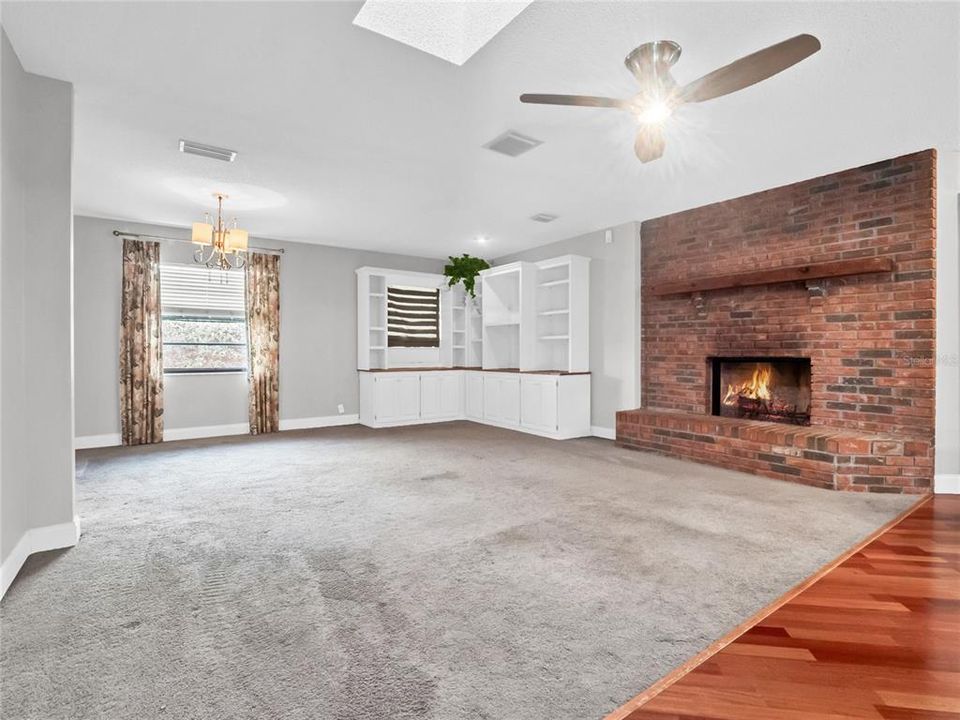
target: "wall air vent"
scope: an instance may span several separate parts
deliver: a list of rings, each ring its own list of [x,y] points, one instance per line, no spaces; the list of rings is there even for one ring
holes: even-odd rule
[[[181,152],[229,162],[233,162],[237,155],[236,151],[182,139],[179,142],[179,148]]]
[[[544,213],[540,213],[533,215],[530,219],[536,222],[543,223],[549,223],[557,219],[558,216],[556,215]]]
[[[540,145],[542,141],[534,139],[513,131],[508,131],[483,146],[483,147],[492,151],[512,157],[516,157],[527,152]]]

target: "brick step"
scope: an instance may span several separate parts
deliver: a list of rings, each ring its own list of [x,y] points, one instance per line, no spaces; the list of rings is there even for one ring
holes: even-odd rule
[[[617,443],[622,446],[829,489],[855,491],[922,493],[930,490],[933,473],[933,446],[929,441],[892,435],[839,430],[822,426],[798,426],[655,409],[642,408],[617,412]]]

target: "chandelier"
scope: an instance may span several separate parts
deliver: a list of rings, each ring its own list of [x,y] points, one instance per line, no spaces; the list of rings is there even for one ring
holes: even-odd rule
[[[222,203],[228,196],[222,193],[213,193],[217,200],[217,216],[215,225],[210,222],[211,218],[209,212],[205,216],[205,222],[192,223],[192,242],[200,246],[194,251],[194,261],[209,268],[217,268],[222,270],[241,269],[246,263],[245,255],[248,247],[248,231],[237,228],[237,219],[232,220],[232,227],[228,228],[224,222],[222,212]]]

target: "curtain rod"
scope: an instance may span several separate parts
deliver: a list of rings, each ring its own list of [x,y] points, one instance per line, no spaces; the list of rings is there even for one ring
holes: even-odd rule
[[[145,239],[174,242],[193,244],[191,240],[180,238],[133,233],[114,230],[113,235],[119,237],[127,237],[139,239]],[[248,249],[263,253],[270,254],[284,254],[284,249],[280,248],[269,248],[254,246],[250,245]]]

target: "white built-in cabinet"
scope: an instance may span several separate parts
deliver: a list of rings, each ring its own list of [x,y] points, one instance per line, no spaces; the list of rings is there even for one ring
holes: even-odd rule
[[[482,283],[483,369],[511,368],[523,371],[540,371],[589,372],[589,258],[577,256],[563,256],[536,263],[517,262],[495,267],[481,272]]]
[[[372,267],[357,268],[357,369],[362,370],[379,370],[410,367],[480,367],[482,360],[482,327],[480,321],[479,291],[477,301],[467,297],[462,285],[450,288],[445,277],[438,274],[394,270]],[[440,290],[440,342],[437,348],[390,348],[388,335],[389,311],[387,289],[394,286]]]
[[[557,439],[590,436],[590,375],[586,373],[574,375],[453,369],[429,371],[360,372],[360,422],[375,428],[463,419],[523,431]]]
[[[521,392],[521,376],[516,374],[497,372],[488,372],[483,374],[484,389],[483,396],[483,420],[491,423],[511,427],[520,426]]]
[[[590,435],[589,314],[589,258],[569,255],[534,263],[516,262],[483,270],[476,284],[476,299],[468,297],[461,285],[450,289],[441,275],[366,267],[358,269],[358,367],[360,371],[360,420],[371,428],[465,419],[561,439]],[[390,348],[388,340],[388,288],[398,286],[440,289],[440,339],[438,348]]]
[[[464,399],[463,394],[463,374],[459,372],[443,371],[419,373],[420,379],[420,419],[434,421],[458,419],[463,416]]]
[[[477,421],[482,421],[484,418],[484,373],[481,371],[464,371],[464,413],[465,419]]]

